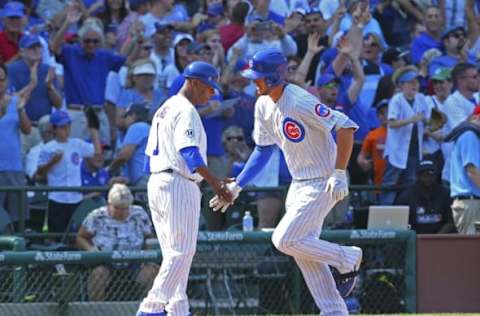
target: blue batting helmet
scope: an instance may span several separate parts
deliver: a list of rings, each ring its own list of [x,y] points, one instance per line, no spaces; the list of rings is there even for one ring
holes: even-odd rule
[[[271,87],[275,86],[283,82],[286,72],[287,60],[280,51],[272,49],[265,49],[257,52],[249,62],[249,68],[241,72],[242,76],[246,78],[254,80],[263,78],[268,86]]]
[[[196,61],[191,63],[184,69],[183,76],[186,78],[198,79],[207,85],[215,89],[220,90],[219,86],[218,86],[217,82],[219,75],[217,70],[210,64],[206,62],[200,61]]]

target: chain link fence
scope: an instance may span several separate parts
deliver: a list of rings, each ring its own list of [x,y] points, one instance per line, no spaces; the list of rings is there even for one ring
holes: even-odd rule
[[[20,252],[10,251],[0,253],[0,315],[43,315],[60,316],[83,315],[116,316],[135,315],[139,302],[149,289],[161,261],[161,254],[154,243],[149,243],[152,250],[116,252]],[[319,314],[316,307],[293,260],[275,250],[270,241],[271,233],[255,232],[251,233],[233,232],[214,233],[200,232],[199,242],[189,278],[188,293],[192,312],[198,315],[275,314]],[[326,231],[321,237],[336,242],[359,245],[364,251],[364,262],[361,272],[360,282],[352,296],[346,300],[350,311],[360,313],[396,313],[415,310],[415,236],[414,232],[358,231]]]

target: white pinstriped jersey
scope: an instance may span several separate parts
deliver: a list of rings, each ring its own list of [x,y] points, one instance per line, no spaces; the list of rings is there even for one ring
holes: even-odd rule
[[[259,96],[255,106],[255,120],[253,137],[256,144],[262,146],[275,144],[281,148],[284,154],[286,162],[293,179],[300,180],[328,177],[334,172],[336,157],[336,145],[331,132],[340,128],[358,128],[358,126],[344,114],[334,110],[321,103],[317,98],[299,86],[288,84],[284,89],[282,96],[275,104],[269,96]]]
[[[200,116],[190,101],[182,95],[178,94],[168,99],[156,112],[153,118],[146,149],[146,153],[150,159],[150,172],[159,172],[167,169],[171,169],[190,179],[200,182],[203,178],[197,173],[192,174],[188,168],[183,158],[180,153],[180,149],[192,146],[198,147],[201,156],[206,164],[206,134]]]

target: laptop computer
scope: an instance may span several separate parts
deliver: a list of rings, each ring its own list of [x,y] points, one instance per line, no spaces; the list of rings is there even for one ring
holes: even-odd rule
[[[369,210],[368,219],[367,229],[387,229],[404,230],[409,229],[409,206],[401,205],[402,206],[381,205],[379,206],[369,206]]]

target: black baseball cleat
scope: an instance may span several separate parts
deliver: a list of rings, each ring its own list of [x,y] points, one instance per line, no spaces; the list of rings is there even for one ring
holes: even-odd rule
[[[332,274],[334,278],[339,294],[344,298],[349,296],[352,292],[356,284],[358,274],[359,270],[362,260],[362,250],[358,247],[353,246],[350,248],[355,248],[356,251],[359,251],[359,256],[356,263],[355,262],[354,270],[350,272],[342,274],[335,268],[331,267]]]

